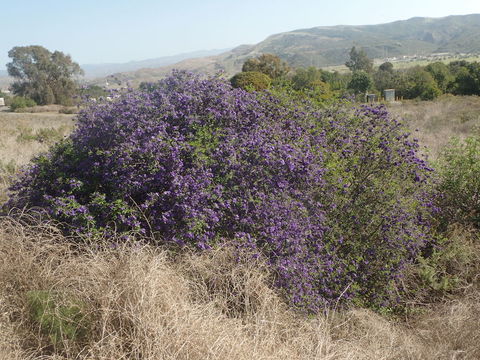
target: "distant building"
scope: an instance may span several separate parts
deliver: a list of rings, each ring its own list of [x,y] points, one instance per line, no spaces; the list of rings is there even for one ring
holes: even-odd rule
[[[3,97],[0,97],[0,107],[5,106],[5,102]]]
[[[385,101],[390,102],[396,101],[395,100],[395,89],[385,89],[383,92],[384,97]]]

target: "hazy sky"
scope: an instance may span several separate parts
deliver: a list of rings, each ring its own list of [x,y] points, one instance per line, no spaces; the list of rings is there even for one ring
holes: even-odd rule
[[[480,0],[474,0],[347,0],[343,1],[301,0],[100,0],[0,0],[1,27],[0,56],[0,70],[9,60],[7,53],[13,46],[41,45],[51,50],[59,50],[69,54],[80,64],[114,62],[124,62],[171,55],[198,50],[221,49],[239,45],[256,43],[273,34],[296,29],[341,24],[375,24],[406,19],[417,16],[440,17],[450,15],[480,13]]]

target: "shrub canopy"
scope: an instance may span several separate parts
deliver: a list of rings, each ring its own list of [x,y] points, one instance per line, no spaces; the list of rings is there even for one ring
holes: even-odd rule
[[[111,102],[93,103],[78,115],[78,128],[69,138],[38,158],[13,187],[8,207],[42,207],[64,224],[66,231],[89,236],[103,235],[116,231],[137,231],[157,241],[205,249],[227,242],[266,258],[272,268],[276,283],[293,305],[314,311],[339,301],[350,301],[369,306],[384,306],[393,300],[393,290],[405,266],[428,241],[428,218],[431,206],[426,189],[431,169],[417,155],[418,146],[383,107],[362,107],[356,110],[341,106],[322,111],[264,93],[249,93],[218,79],[207,79],[181,72],[175,74],[142,90],[121,93]]]
[[[241,88],[247,90],[251,89],[255,91],[264,90],[269,88],[271,84],[271,78],[267,75],[263,73],[256,71],[249,71],[245,72],[241,72],[233,76],[230,82],[231,82],[232,86],[236,88]]]

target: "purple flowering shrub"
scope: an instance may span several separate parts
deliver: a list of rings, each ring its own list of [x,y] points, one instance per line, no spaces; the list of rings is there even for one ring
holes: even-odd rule
[[[114,231],[142,233],[155,241],[205,249],[227,242],[266,258],[275,274],[275,282],[293,306],[313,311],[341,302],[352,302],[365,306],[382,307],[394,300],[393,291],[403,269],[429,241],[428,222],[431,205],[428,200],[429,167],[417,154],[418,145],[382,107],[363,107],[355,111],[343,106],[321,111],[310,105],[278,98],[266,93],[251,93],[233,88],[223,80],[202,78],[181,72],[176,72],[166,79],[141,90],[125,92],[111,102],[92,104],[78,115],[78,128],[69,138],[38,158],[13,187],[8,207],[41,207],[63,223],[66,231],[83,236],[100,236]]]

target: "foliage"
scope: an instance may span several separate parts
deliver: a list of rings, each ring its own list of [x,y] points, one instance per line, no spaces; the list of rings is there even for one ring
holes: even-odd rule
[[[272,54],[263,54],[258,57],[249,59],[245,61],[242,68],[242,72],[260,72],[268,76],[272,79],[277,79],[282,77],[286,75],[290,70],[288,64],[277,56]]]
[[[66,140],[35,160],[32,166],[12,188],[12,196],[6,208],[42,207],[65,225],[65,231],[88,236],[131,231],[142,233],[160,243],[208,249],[227,242],[266,258],[275,274],[275,282],[293,305],[313,312],[342,301],[379,308],[395,301],[394,288],[406,266],[429,241],[428,230],[431,207],[427,190],[430,168],[417,155],[418,145],[382,107],[363,107],[356,110],[340,106],[321,111],[312,105],[277,98],[267,93],[249,93],[218,79],[204,79],[181,72],[177,72],[146,90],[125,92],[110,102],[91,104],[79,114],[77,130]]]
[[[445,299],[446,296],[463,293],[467,289],[478,282],[479,264],[479,232],[468,226],[451,224],[447,230],[434,236],[437,238],[435,245],[428,249],[429,251],[419,257],[416,264],[411,267],[411,271],[407,276],[404,283],[406,291],[403,296],[408,299],[407,302],[421,303],[423,304]]]
[[[363,71],[357,71],[355,72],[354,72],[350,81],[347,86],[347,88],[353,90],[354,93],[357,94],[365,93],[372,85],[372,80],[369,74]]]
[[[330,85],[324,81],[324,71],[317,69],[314,67],[310,67],[306,69],[302,68],[296,69],[295,73],[290,80],[285,80],[283,83],[277,82],[274,88],[272,91],[281,96],[280,92],[284,91],[291,97],[299,99],[309,99],[319,104],[330,101],[336,97],[335,93],[331,91]]]
[[[383,71],[385,72],[392,73],[394,72],[393,65],[391,62],[383,62],[379,67],[379,71]]]
[[[445,148],[437,164],[440,180],[438,187],[442,196],[439,200],[444,224],[459,222],[465,224],[470,224],[480,229],[480,136],[474,134],[463,141],[455,139]]]
[[[294,76],[292,78],[292,85],[295,90],[302,90],[309,89],[311,90],[320,89],[323,91],[328,91],[328,86],[323,80],[323,72],[315,67],[310,67],[306,69],[302,68],[296,69]]]
[[[438,87],[443,93],[447,92],[447,88],[448,88],[453,79],[452,75],[450,73],[449,69],[447,65],[441,62],[436,62],[426,65],[425,70],[431,74],[435,81]]]
[[[363,71],[370,74],[373,70],[373,60],[371,60],[363,49],[357,50],[354,45],[350,51],[349,56],[349,60],[345,64],[352,72]]]
[[[322,74],[322,81],[323,81],[329,85],[332,91],[335,91],[340,93],[345,92],[346,89],[348,84],[351,79],[351,74],[347,73],[348,74],[342,74],[337,71],[332,72],[320,70]]]
[[[24,97],[20,96],[15,96],[11,99],[10,104],[10,108],[13,112],[14,111],[28,107],[31,107],[37,105],[35,101],[29,98]]]
[[[261,72],[255,71],[244,71],[246,72],[241,72],[237,74],[232,77],[231,82],[232,86],[236,88],[241,88],[245,90],[249,90],[251,89],[255,91],[264,90],[269,88],[271,84],[271,78],[267,75]]]
[[[388,89],[395,88],[398,82],[397,81],[397,77],[395,72],[391,72],[382,70],[378,70],[373,74],[372,79],[373,83],[375,87],[379,92],[383,92],[383,90]]]
[[[59,51],[54,51],[53,53],[41,46],[27,46],[23,47],[14,47],[9,51],[8,55],[13,61],[7,64],[8,74],[18,80],[12,84],[13,92],[18,95],[28,97],[32,99],[38,104],[42,105],[55,103],[56,104],[70,105],[74,94],[76,90],[76,85],[72,78],[74,75],[81,74],[82,71],[78,64],[72,61],[71,57]]]
[[[480,95],[480,63],[476,62],[471,63],[458,63],[452,66],[456,74],[455,79],[452,85],[452,93],[460,95]]]
[[[40,290],[38,291],[29,291],[27,294],[27,302],[30,309],[32,319],[40,328],[43,333],[49,337],[51,344],[56,347],[62,345],[65,340],[76,341],[81,341],[87,334],[87,317],[84,313],[81,303],[70,300],[68,301],[57,294],[50,291]]]
[[[106,91],[103,87],[96,85],[87,85],[89,86],[84,86],[79,89],[79,95],[82,97],[93,98],[97,99],[98,98],[105,97],[109,95],[108,91]]]
[[[423,100],[432,100],[441,94],[441,90],[438,87],[432,75],[421,67],[415,67],[409,69],[399,75],[397,84],[398,94],[407,99],[419,98]]]

